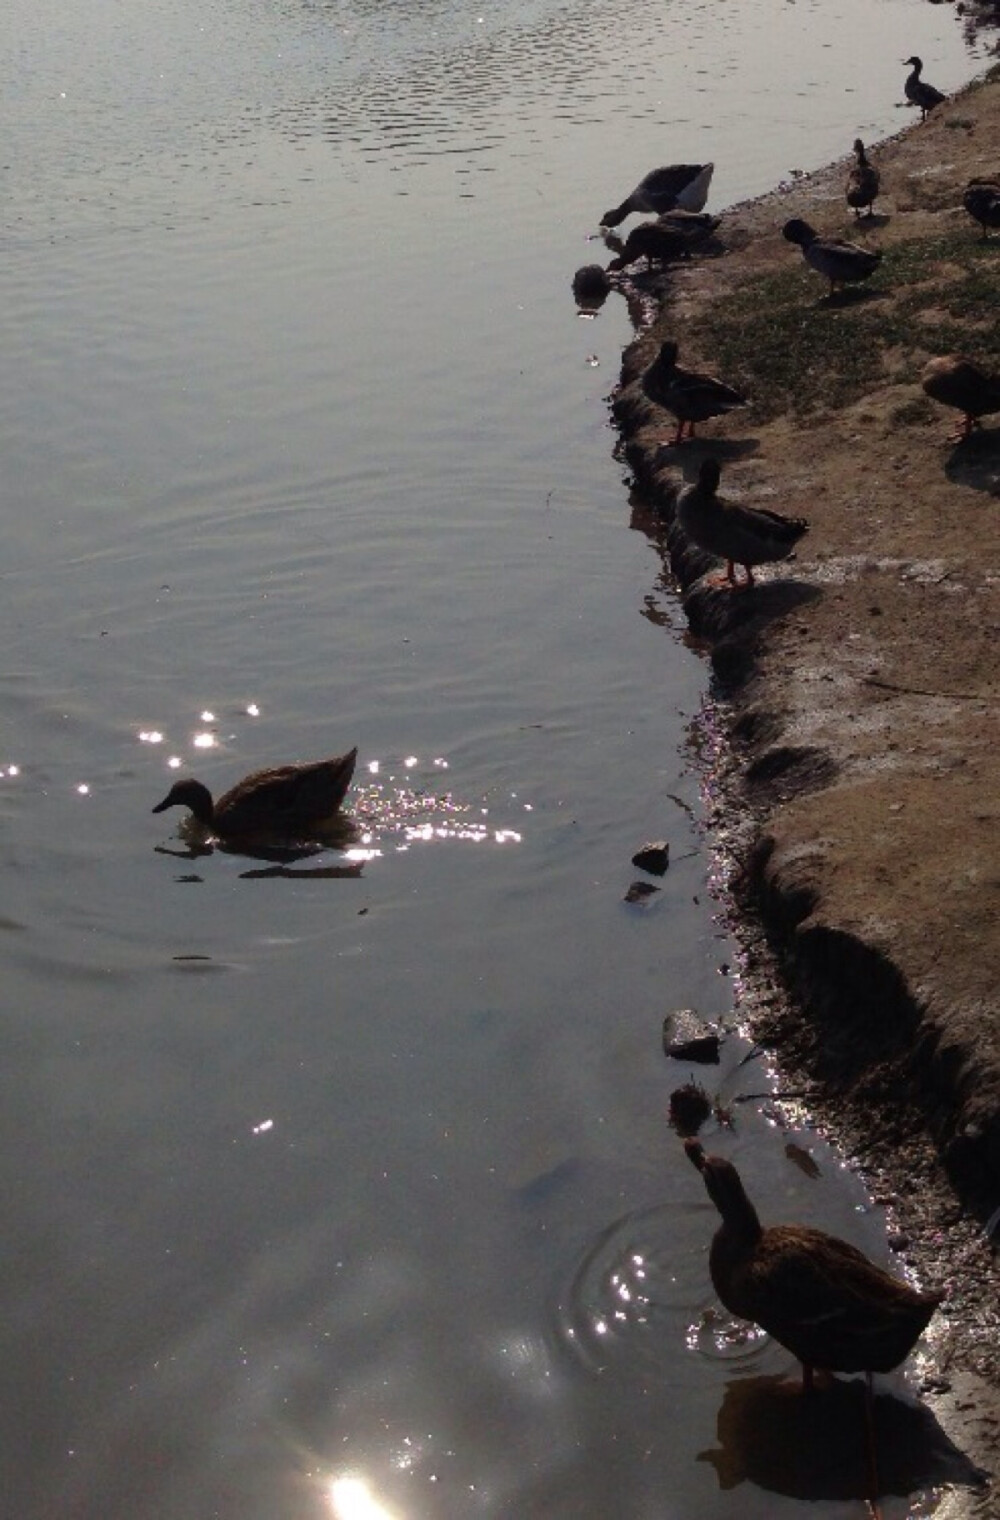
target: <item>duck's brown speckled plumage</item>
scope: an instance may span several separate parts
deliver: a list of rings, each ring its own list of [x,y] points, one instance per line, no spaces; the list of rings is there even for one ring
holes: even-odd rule
[[[1000,412],[1000,376],[987,371],[964,355],[952,354],[933,358],[927,363],[922,374],[922,385],[925,393],[934,399],[963,413],[963,420],[958,429],[947,437],[949,442],[967,438],[978,424],[981,417]]]
[[[988,235],[989,228],[1000,227],[1000,175],[991,178],[979,177],[971,179],[967,184],[963,197],[963,205],[968,214],[981,225],[984,240]]]
[[[208,788],[192,778],[181,779],[152,811],[157,814],[172,806],[188,806],[198,823],[222,839],[262,836],[302,838],[332,825],[352,780],[357,756],[356,748],[344,755],[312,763],[293,764],[251,773],[214,802]]]
[[[677,419],[678,425],[673,443],[679,443],[685,435],[693,438],[695,424],[748,405],[748,400],[731,387],[708,375],[682,368],[678,363],[678,344],[669,340],[662,343],[658,356],[641,376],[642,388],[649,399],[669,412]]]
[[[809,527],[804,519],[788,517],[770,510],[722,500],[717,493],[721,472],[717,460],[707,459],[702,462],[697,483],[681,489],[677,501],[677,520],[686,537],[703,550],[727,561],[727,579],[732,588],[738,587],[734,565],[743,564],[748,588],[754,585],[752,566],[786,559]]]
[[[830,295],[834,294],[839,285],[863,282],[872,276],[882,260],[882,250],[869,248],[845,240],[832,237],[822,237],[802,218],[792,218],[782,228],[785,239],[799,246],[807,263],[830,282]]]
[[[860,217],[862,209],[867,208],[867,215],[872,217],[874,202],[878,195],[880,186],[880,173],[868,160],[862,140],[858,138],[854,143],[855,162],[851,167],[845,189],[847,203],[855,212],[855,217]]]
[[[921,1292],[878,1267],[851,1244],[806,1225],[762,1226],[734,1166],[720,1157],[706,1155],[697,1140],[684,1143],[688,1156],[699,1170],[723,1221],[713,1240],[710,1253],[710,1274],[718,1296],[733,1315],[756,1322],[801,1361],[808,1375],[813,1368],[846,1372],[889,1372],[906,1358],[943,1298],[939,1292]]]

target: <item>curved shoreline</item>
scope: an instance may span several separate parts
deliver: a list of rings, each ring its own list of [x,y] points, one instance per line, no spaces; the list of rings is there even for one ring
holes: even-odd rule
[[[656,298],[658,316],[627,348],[613,410],[638,490],[655,515],[692,632],[708,646],[720,690],[721,784],[711,823],[725,861],[748,988],[742,1012],[785,1068],[815,1085],[811,1109],[863,1163],[875,1193],[891,1203],[907,1255],[924,1279],[952,1284],[938,1355],[946,1387],[930,1402],[955,1442],[989,1470],[1000,1438],[1000,1266],[985,1233],[1000,1203],[1000,717],[996,672],[1000,659],[1000,427],[952,448],[942,441],[952,422],[914,383],[925,358],[963,344],[998,370],[1000,233],[984,244],[960,203],[965,181],[1000,165],[1000,82],[987,78],[871,152],[883,175],[874,224],[856,223],[843,200],[846,160],[723,213],[720,254],[631,282]],[[711,455],[723,462],[722,494],[810,519],[811,529],[792,568],[770,567],[753,593],[714,590],[702,578],[710,561],[685,542],[672,517],[675,493]],[[755,409],[710,423],[696,443],[663,447],[670,420],[647,400],[636,380],[666,335],[680,340],[682,361],[709,370],[754,397]],[[779,232],[785,217],[802,214],[832,235],[878,242],[886,257],[870,291],[832,302]],[[954,1494],[947,1515],[1000,1514],[991,1495]],[[771,330],[790,334],[776,356],[760,340]]]

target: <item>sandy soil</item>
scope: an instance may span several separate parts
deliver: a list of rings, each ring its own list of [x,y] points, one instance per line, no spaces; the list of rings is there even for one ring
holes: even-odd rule
[[[665,276],[633,272],[629,294],[656,298],[657,316],[627,352],[615,412],[640,495],[654,510],[694,634],[707,642],[719,682],[719,834],[744,952],[753,1032],[776,1049],[784,1071],[812,1083],[812,1110],[861,1160],[876,1196],[890,1203],[899,1241],[921,1281],[950,1286],[937,1343],[941,1377],[927,1391],[931,1407],[955,1443],[989,1471],[1000,1468],[1000,1221],[989,1242],[985,1227],[1000,1204],[1000,712],[1000,426],[987,426],[963,444],[945,442],[959,417],[925,398],[918,377],[928,357],[960,347],[1000,372],[1000,230],[986,244],[960,203],[969,177],[1000,172],[1000,82],[989,81],[946,103],[925,122],[870,150],[884,186],[873,218],[856,223],[843,198],[848,160],[724,214],[715,255],[673,266]],[[722,495],[809,519],[795,562],[762,570],[757,591],[735,593],[708,585],[705,558],[685,544],[672,519],[672,499],[708,454],[723,462]],[[681,361],[743,388],[756,405],[703,426],[696,442],[666,447],[674,422],[646,399],[636,379],[668,334],[681,344]],[[884,249],[883,266],[870,285],[833,299],[779,230],[790,216]],[[1000,1515],[997,1488],[955,1491],[942,1514]],[[773,356],[761,341],[760,315],[772,305],[785,335]]]

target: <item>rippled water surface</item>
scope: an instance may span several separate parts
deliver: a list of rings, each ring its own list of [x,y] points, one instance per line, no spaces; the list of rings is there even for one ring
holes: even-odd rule
[[[893,0],[727,6],[657,1],[169,0],[156,8],[112,0],[13,0],[0,76],[3,193],[0,584],[0,942],[3,946],[2,1122],[5,1511],[21,1520],[299,1520],[427,1517],[698,1517],[858,1513],[850,1492],[796,1487],[782,1467],[733,1469],[734,1408],[789,1365],[781,1350],[724,1322],[714,1309],[704,1254],[714,1214],[664,1121],[672,1075],[659,1052],[661,1017],[674,1006],[729,1013],[732,952],[713,917],[689,725],[705,694],[705,668],[687,648],[655,545],[634,531],[604,403],[630,330],[622,308],[580,321],[568,289],[601,213],[658,161],[714,158],[716,207],[903,126],[901,59],[918,50],[934,83],[952,89],[977,67],[949,9]],[[181,768],[220,788],[257,765],[332,753],[358,743],[359,871],[333,850],[288,863],[188,850],[171,814],[149,813]],[[749,1102],[720,1146],[738,1158],[767,1212],[815,1218],[881,1251],[880,1221],[826,1153],[809,1179]],[[673,864],[646,908],[623,904],[637,846],[668,836]],[[743,1047],[721,1069],[729,1099],[768,1085]]]

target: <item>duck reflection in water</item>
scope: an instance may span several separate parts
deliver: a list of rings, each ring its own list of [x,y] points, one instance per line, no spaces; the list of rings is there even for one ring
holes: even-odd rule
[[[782,1375],[735,1379],[729,1382],[717,1417],[717,1447],[699,1453],[698,1459],[714,1466],[721,1490],[729,1490],[749,1481],[770,1492],[811,1502],[862,1500],[870,1498],[870,1477],[863,1449],[855,1437],[864,1416],[865,1390],[862,1381],[833,1381],[820,1398],[807,1398]],[[902,1496],[945,1483],[980,1487],[986,1476],[949,1439],[928,1407],[882,1392],[876,1399],[879,1440],[879,1472],[881,1493]]]

